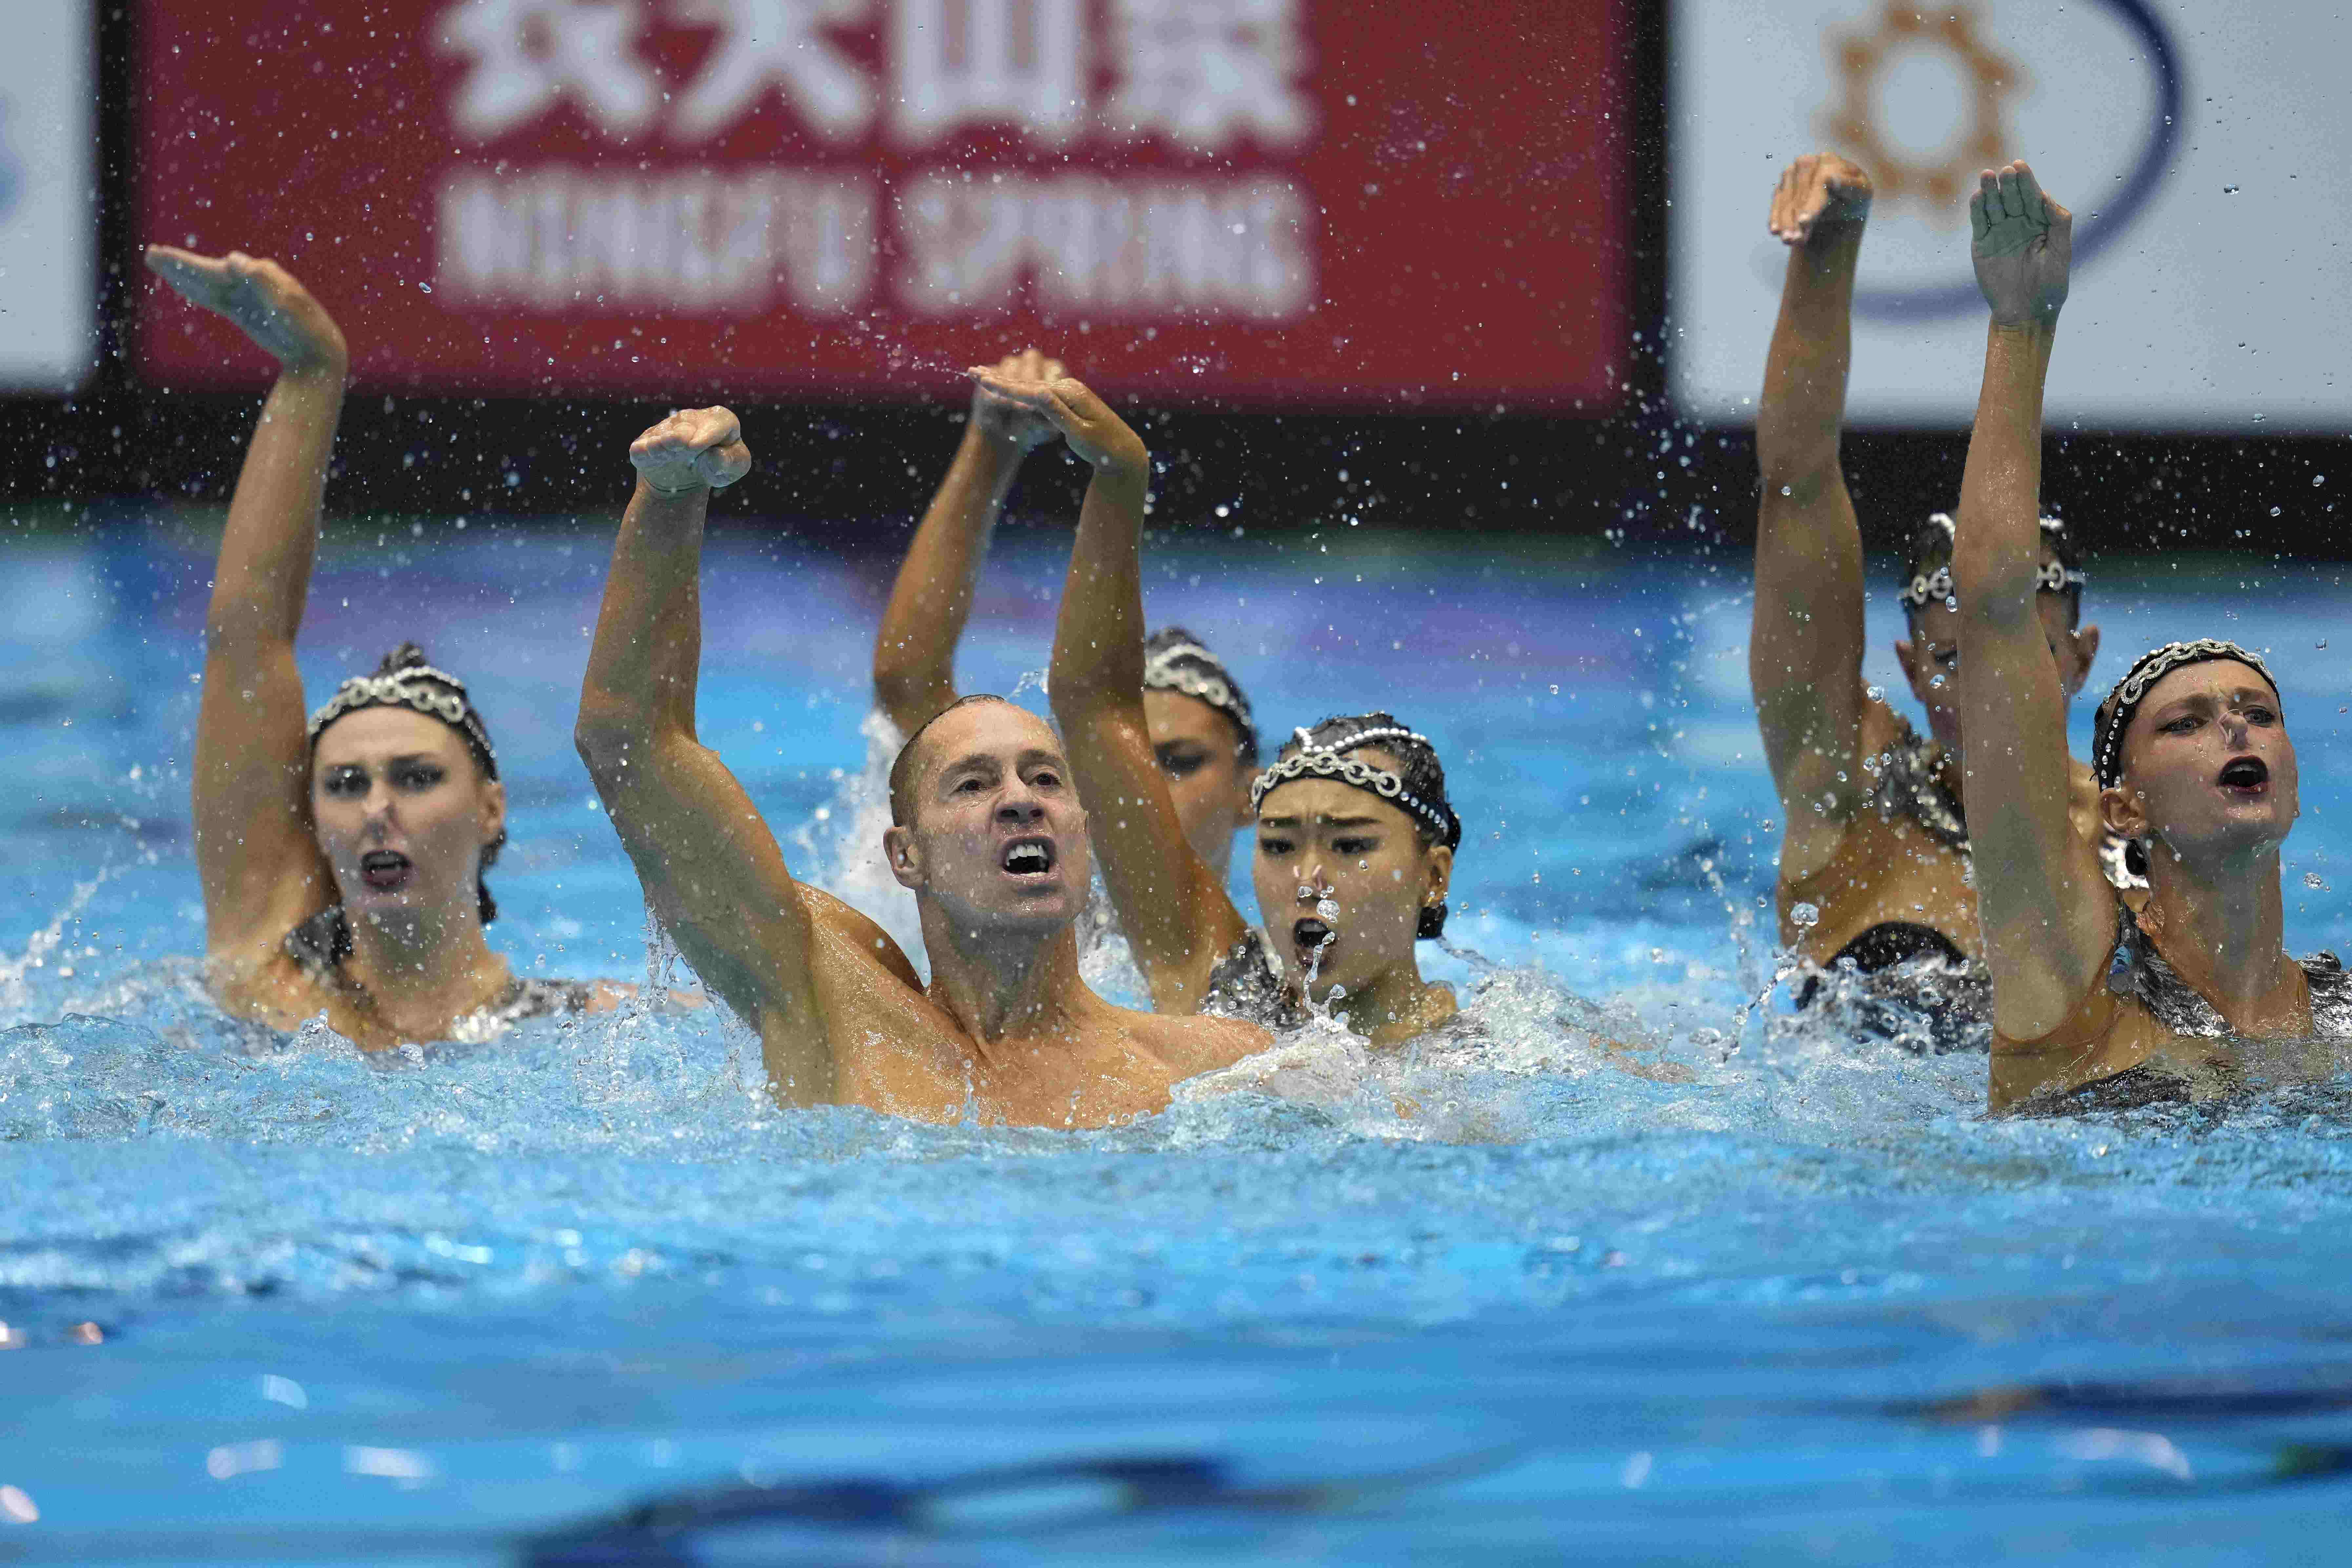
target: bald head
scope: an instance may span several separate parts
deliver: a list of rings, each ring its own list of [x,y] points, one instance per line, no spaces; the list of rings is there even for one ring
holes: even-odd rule
[[[981,705],[996,705],[1034,718],[1004,697],[992,694],[976,694],[960,698],[922,724],[903,744],[890,768],[888,783],[891,821],[895,826],[907,827],[913,821],[916,789],[924,774],[927,759],[933,750],[942,722],[959,712]],[[961,721],[946,727],[950,737],[963,727]]]

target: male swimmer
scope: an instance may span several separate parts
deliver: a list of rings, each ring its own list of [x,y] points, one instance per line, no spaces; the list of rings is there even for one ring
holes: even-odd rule
[[[236,252],[212,258],[158,245],[146,249],[146,266],[189,302],[225,317],[280,362],[234,491],[208,612],[193,787],[196,854],[205,904],[208,988],[226,1011],[286,1030],[323,1010],[331,1027],[365,1050],[478,1036],[519,1017],[613,1006],[626,991],[609,985],[520,979],[487,943],[483,929],[497,912],[483,876],[506,840],[506,801],[488,730],[462,683],[404,643],[371,673],[348,679],[308,721],[294,653],[314,559],[327,470],[347,378],[346,341],[327,311],[279,265]]]
[[[1330,720],[1295,739],[1251,787],[1249,805],[1259,820],[1254,877],[1274,948],[1249,927],[1224,890],[1224,876],[1195,845],[1153,743],[1139,559],[1143,497],[1139,486],[1082,513],[1063,596],[1048,685],[1081,798],[1098,824],[1097,849],[1122,929],[1160,1012],[1237,1011],[1272,1024],[1295,1020],[1298,995],[1341,1001],[1352,1029],[1386,1047],[1444,1026],[1458,1010],[1452,988],[1420,977],[1414,942],[1439,934],[1460,824],[1445,797],[1444,771],[1429,742],[1383,713]],[[1056,367],[1013,363],[971,372],[986,394],[1046,419],[1078,448],[1105,430],[1132,443],[1133,434],[1081,382],[1051,373]]]
[[[1046,417],[979,383],[960,447],[898,572],[874,653],[877,699],[900,735],[906,737],[957,699],[951,673],[954,651],[968,621],[975,581],[992,531],[1024,456],[1058,434]],[[1238,679],[1201,640],[1181,627],[1168,627],[1143,643],[1142,701],[1153,754],[1170,789],[1186,841],[1221,885],[1228,873],[1235,836],[1249,821],[1248,787],[1258,763],[1259,741],[1250,704]],[[996,373],[1025,382],[1050,382],[1064,375],[1062,364],[1032,349],[1002,359]]]
[[[995,696],[963,698],[909,736],[893,768],[886,856],[896,878],[914,893],[933,977],[926,989],[902,953],[869,918],[791,876],[774,838],[723,762],[695,737],[695,698],[699,660],[698,561],[709,494],[747,473],[751,460],[733,414],[714,407],[671,415],[632,444],[639,480],[622,523],[583,692],[577,741],[651,903],[702,978],[760,1032],[773,1093],[783,1104],[853,1103],[910,1118],[1088,1127],[1114,1124],[1164,1107],[1175,1082],[1242,1059],[1267,1042],[1265,1031],[1241,1020],[1138,1014],[1106,1003],[1080,982],[1073,924],[1089,891],[1088,829],[1058,742],[1043,720]],[[1074,449],[1095,467],[1083,512],[1140,507],[1149,462],[1142,443],[1114,419],[1063,426]]]
[[[2332,956],[2295,962],[2284,950],[2280,849],[2299,810],[2297,765],[2274,682],[2257,655],[2216,639],[2166,644],[2139,658],[2098,710],[2094,755],[2104,825],[2142,849],[2150,891],[2137,915],[2113,894],[2094,845],[2079,830],[2079,784],[2064,749],[2065,691],[2041,612],[2038,509],[2044,382],[2071,272],[2071,213],[2044,194],[2022,161],[1983,174],[1971,204],[1971,257],[1990,313],[1979,405],[1965,467],[1956,559],[1960,637],[1959,713],[1969,737],[1967,789],[1979,822],[1974,854],[1995,1012],[1989,1101],[1995,1111],[2202,1097],[2257,1080],[2307,1079],[2335,1071],[2352,999],[2352,984]]]

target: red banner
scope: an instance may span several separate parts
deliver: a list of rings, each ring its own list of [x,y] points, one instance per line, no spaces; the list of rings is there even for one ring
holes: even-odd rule
[[[363,386],[507,393],[590,392],[676,397],[936,395],[944,372],[1035,342],[1104,387],[1171,400],[1349,406],[1612,404],[1628,351],[1626,32],[1621,0],[1487,0],[1465,5],[1300,0],[374,0],[367,5],[149,0],[142,12],[141,220],[145,239],[276,256],[342,321]],[[145,374],[173,385],[252,385],[267,365],[230,330],[170,300],[148,299],[136,335]]]

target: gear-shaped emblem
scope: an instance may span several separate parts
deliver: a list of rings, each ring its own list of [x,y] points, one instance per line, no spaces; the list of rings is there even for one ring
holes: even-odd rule
[[[1877,204],[1912,203],[1936,220],[1950,223],[1965,214],[1964,201],[1979,170],[2000,162],[2008,139],[2003,117],[2008,100],[2027,86],[2027,74],[2012,59],[1996,52],[1979,37],[1977,11],[1962,4],[1940,7],[1933,15],[1896,0],[1885,0],[1874,27],[1830,36],[1829,47],[1843,97],[1822,111],[1818,122],[1822,132],[1871,172]],[[1948,52],[1967,86],[1971,114],[1961,136],[1947,141],[1947,162],[1934,165],[1906,161],[1884,137],[1879,118],[1881,78],[1895,56],[1919,48]]]

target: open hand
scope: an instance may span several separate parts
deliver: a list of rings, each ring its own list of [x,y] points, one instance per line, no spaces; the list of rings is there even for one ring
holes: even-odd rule
[[[1771,200],[1768,226],[1773,235],[1790,246],[1803,246],[1817,236],[1859,229],[1867,220],[1874,190],[1867,173],[1859,165],[1831,152],[1799,156],[1783,171]]]
[[[1009,400],[982,381],[974,390],[971,422],[982,434],[1026,452],[1055,437],[1057,431],[1050,419],[1028,406]],[[1064,364],[1032,348],[1003,357],[994,368],[994,373],[1011,382],[1049,383],[1065,378]]]
[[[322,306],[278,263],[234,251],[215,258],[167,246],[148,246],[143,253],[146,267],[191,303],[226,317],[289,371],[331,370],[340,372],[349,362],[343,335]]]
[[[1977,279],[1997,325],[2053,324],[2068,294],[2072,213],[2043,193],[2028,164],[2018,160],[1999,172],[1986,171],[1980,174],[1980,190],[1970,199],[1971,250]]]
[[[1063,436],[1075,455],[1099,470],[1141,474],[1149,457],[1141,439],[1081,382],[1064,376],[1050,380],[1008,374],[1002,370],[974,368],[967,371],[984,392],[1045,418]]]
[[[676,412],[641,434],[630,446],[630,458],[649,487],[667,495],[682,495],[700,488],[721,489],[748,474],[751,460],[736,416],[723,406]]]

